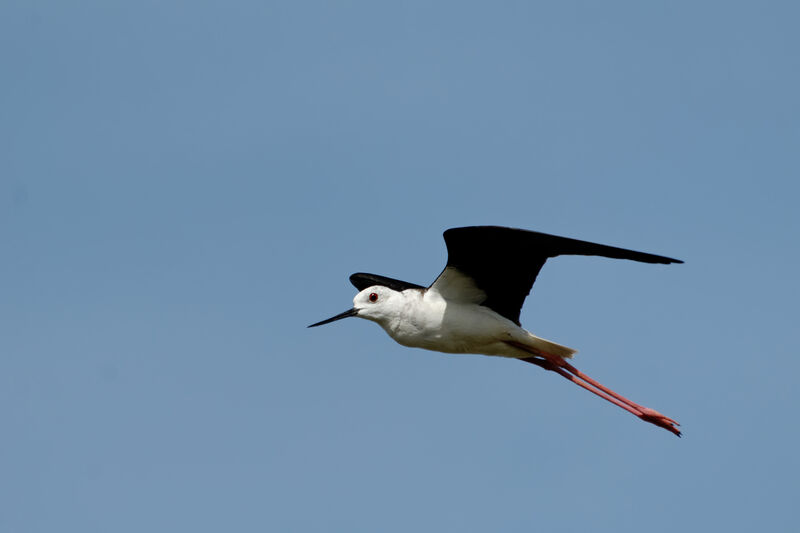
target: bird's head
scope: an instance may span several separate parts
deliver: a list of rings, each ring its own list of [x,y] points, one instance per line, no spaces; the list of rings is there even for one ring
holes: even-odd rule
[[[403,304],[403,297],[402,293],[381,285],[375,285],[361,291],[353,298],[353,308],[307,327],[314,327],[326,324],[334,321],[353,316],[384,324],[392,317],[399,313]]]

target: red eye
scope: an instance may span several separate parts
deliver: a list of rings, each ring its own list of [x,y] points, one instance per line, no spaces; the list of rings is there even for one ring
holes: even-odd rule
[[[374,303],[375,302],[378,300],[378,294],[373,292],[374,293],[370,293],[369,298],[368,296],[369,301]]]

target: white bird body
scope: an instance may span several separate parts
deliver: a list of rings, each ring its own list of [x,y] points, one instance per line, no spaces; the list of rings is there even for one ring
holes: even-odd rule
[[[534,350],[569,358],[577,351],[534,335],[487,307],[445,299],[435,287],[428,289],[407,289],[403,291],[395,291],[386,287],[371,287],[357,294],[353,301],[358,316],[378,323],[392,339],[404,346],[456,354],[478,354],[516,358],[529,358],[532,352],[520,349],[508,342],[525,345]],[[376,295],[376,301],[370,301],[370,294]]]

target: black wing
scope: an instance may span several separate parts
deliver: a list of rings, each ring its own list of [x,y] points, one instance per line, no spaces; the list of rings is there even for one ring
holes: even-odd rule
[[[396,291],[401,291],[412,288],[419,289],[424,289],[423,286],[383,276],[366,273],[355,273],[350,276],[351,283],[360,291],[375,285],[384,286]]]
[[[443,233],[448,252],[448,260],[445,269],[432,286],[442,279],[442,285],[449,285],[454,275],[461,274],[471,279],[475,286],[485,293],[485,299],[480,303],[519,325],[519,316],[522,305],[546,259],[560,255],[590,255],[660,264],[682,263],[681,260],[532,231],[494,226],[475,226],[449,229]]]

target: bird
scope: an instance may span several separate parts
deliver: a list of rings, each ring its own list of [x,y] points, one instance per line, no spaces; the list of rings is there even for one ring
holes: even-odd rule
[[[350,317],[357,317],[378,323],[393,340],[404,346],[455,354],[479,354],[520,360],[553,372],[640,418],[680,437],[679,423],[657,411],[631,401],[581,372],[569,362],[577,350],[534,335],[521,326],[520,315],[523,304],[546,261],[551,258],[566,255],[598,256],[655,264],[684,263],[677,259],[523,229],[494,226],[469,226],[447,229],[443,234],[448,254],[446,265],[437,278],[428,287],[384,276],[361,272],[352,274],[349,279],[358,291],[353,300],[353,308],[308,326],[312,328]]]

